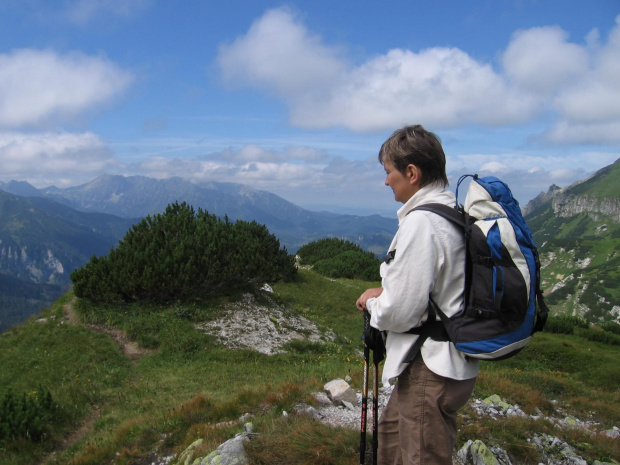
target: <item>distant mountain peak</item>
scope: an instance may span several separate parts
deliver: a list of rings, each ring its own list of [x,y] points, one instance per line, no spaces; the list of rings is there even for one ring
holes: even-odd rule
[[[0,189],[11,194],[20,196],[25,197],[39,197],[43,195],[39,190],[27,182],[25,181],[18,181],[12,180],[6,183],[0,183]]]

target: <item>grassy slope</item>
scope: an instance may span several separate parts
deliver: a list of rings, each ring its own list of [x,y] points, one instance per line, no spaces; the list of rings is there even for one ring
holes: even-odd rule
[[[270,357],[247,350],[234,351],[215,346],[211,339],[195,332],[192,323],[217,316],[219,302],[164,308],[110,308],[79,306],[83,318],[91,323],[110,323],[138,336],[144,345],[156,350],[132,364],[125,358],[110,337],[81,326],[60,322],[71,295],[65,296],[43,314],[56,317],[43,324],[31,321],[0,336],[0,387],[12,386],[16,392],[30,392],[40,385],[50,389],[62,412],[47,440],[33,448],[26,440],[9,443],[0,456],[1,464],[57,463],[69,464],[132,463],[154,451],[164,456],[179,452],[199,437],[204,438],[203,456],[239,431],[239,425],[215,429],[214,424],[235,419],[247,411],[255,414],[254,424],[261,436],[249,445],[253,464],[358,464],[359,432],[334,429],[306,420],[283,419],[281,413],[301,401],[311,402],[311,392],[321,390],[324,382],[350,374],[354,388],[361,388],[362,374],[360,354],[362,318],[353,305],[362,290],[374,283],[344,280],[329,280],[307,271],[300,271],[297,282],[273,285],[277,300],[339,336],[335,342],[323,346],[309,343],[291,344],[289,353]],[[620,386],[619,347],[591,342],[577,336],[564,336],[540,333],[517,358],[484,366],[474,395],[481,397],[496,393],[532,414],[538,407],[549,414],[560,407],[581,419],[596,418],[602,430],[620,424]],[[539,455],[525,440],[535,432],[553,431],[549,423],[512,419],[501,421],[474,418],[475,413],[467,407],[463,415],[459,442],[477,438],[506,447],[518,463],[538,463]],[[580,445],[580,454],[589,460],[620,459],[617,442],[570,431],[552,433]],[[90,418],[93,426],[67,449],[62,441],[70,431]]]

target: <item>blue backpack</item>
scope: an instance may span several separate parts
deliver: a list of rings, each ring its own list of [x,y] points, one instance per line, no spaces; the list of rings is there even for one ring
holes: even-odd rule
[[[457,185],[457,204],[454,208],[439,204],[421,205],[413,209],[430,211],[444,217],[463,229],[466,242],[465,299],[465,309],[451,317],[446,316],[431,298],[429,302],[429,318],[421,326],[411,329],[408,333],[420,335],[404,361],[411,362],[427,337],[440,341],[451,341],[457,349],[471,358],[487,360],[501,360],[515,355],[527,344],[534,333],[543,329],[548,313],[540,286],[540,264],[537,250],[531,232],[522,215],[518,203],[505,183],[494,177],[480,178],[476,175],[465,175],[460,178]],[[472,177],[464,206],[458,205],[458,188],[466,177]],[[436,315],[442,320],[437,322]]]

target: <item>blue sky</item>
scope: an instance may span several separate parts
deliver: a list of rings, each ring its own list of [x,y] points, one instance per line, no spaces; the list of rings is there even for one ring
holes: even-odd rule
[[[403,124],[421,124],[439,135],[444,145],[452,188],[461,173],[493,174],[507,181],[522,206],[553,183],[565,187],[620,158],[620,4],[615,0],[572,2],[551,0],[407,1],[274,1],[40,0],[0,0],[0,181],[25,180],[37,187],[78,185],[104,174],[141,175],[159,178],[179,176],[194,182],[237,182],[274,193],[302,207],[348,213],[393,215],[396,208],[391,191],[383,185],[384,173],[376,158],[381,143]]]

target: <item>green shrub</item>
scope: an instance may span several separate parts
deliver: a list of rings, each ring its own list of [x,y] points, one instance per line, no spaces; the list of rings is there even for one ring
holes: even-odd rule
[[[589,340],[606,344],[611,345],[620,345],[620,336],[612,333],[601,330],[595,329],[587,329],[579,328],[576,334]]]
[[[620,324],[619,324],[615,322],[606,322],[601,325],[601,328],[605,331],[613,333],[617,335],[620,335]]]
[[[15,394],[12,390],[8,390],[0,399],[0,444],[20,438],[24,438],[34,442],[39,442],[48,433],[49,425],[53,419],[53,415],[57,408],[49,390],[41,389],[19,395]]]
[[[544,329],[545,332],[560,334],[573,334],[575,328],[577,327],[587,329],[589,324],[584,320],[578,317],[570,316],[549,316],[546,322]]]
[[[371,254],[357,251],[348,251],[339,254],[333,258],[321,260],[315,263],[313,270],[325,276],[335,278],[339,278],[358,279],[368,281],[379,281],[381,278],[379,273],[380,261]]]
[[[76,296],[102,302],[145,302],[164,303],[218,295],[268,282],[291,279],[295,274],[294,258],[281,248],[279,242],[264,226],[254,222],[238,221],[233,224],[226,218],[222,220],[201,210],[196,215],[192,207],[183,202],[169,205],[163,214],[148,217],[132,227],[116,249],[111,250],[107,257],[100,258],[94,257],[82,268],[75,270],[71,275]]]
[[[343,252],[352,251],[366,253],[360,246],[349,241],[336,238],[326,238],[311,242],[301,247],[297,252],[297,254],[300,258],[300,263],[306,265],[313,265],[319,261],[333,258]]]
[[[312,242],[299,249],[297,253],[302,264],[313,265],[315,271],[327,277],[357,279],[369,281],[380,281],[379,273],[380,261],[370,252],[366,252],[359,246],[349,241],[336,238],[328,238]]]

